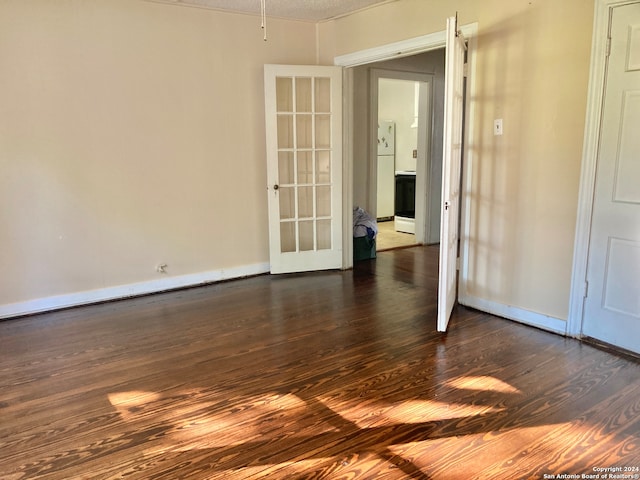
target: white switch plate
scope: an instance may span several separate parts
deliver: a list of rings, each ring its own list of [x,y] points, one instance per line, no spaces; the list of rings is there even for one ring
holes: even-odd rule
[[[503,133],[503,120],[501,119],[495,119],[494,122],[494,135],[502,135]]]

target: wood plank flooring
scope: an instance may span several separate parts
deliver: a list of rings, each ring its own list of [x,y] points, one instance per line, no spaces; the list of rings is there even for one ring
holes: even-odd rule
[[[640,362],[526,326],[457,306],[447,335],[436,334],[437,247],[417,247],[379,253],[377,260],[358,262],[353,271],[259,277],[0,322],[0,479],[43,479],[537,479],[597,473],[593,468],[626,467],[635,476],[640,465]]]

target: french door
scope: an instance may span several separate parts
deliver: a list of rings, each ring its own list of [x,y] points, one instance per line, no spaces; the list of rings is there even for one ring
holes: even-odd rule
[[[445,79],[444,128],[443,171],[442,184],[442,205],[440,245],[438,305],[437,330],[442,332],[446,331],[453,307],[457,297],[457,263],[459,234],[460,184],[462,149],[462,130],[464,99],[464,69],[465,45],[463,35],[457,30],[457,17],[451,17],[447,19],[446,38]]]
[[[342,268],[342,71],[341,67],[315,66],[264,65],[268,198],[271,273],[283,273]]]

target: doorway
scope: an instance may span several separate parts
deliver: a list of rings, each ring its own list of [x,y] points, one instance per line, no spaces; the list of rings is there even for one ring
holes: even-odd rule
[[[367,182],[362,182],[362,178],[368,178],[368,167],[356,159],[368,153],[360,141],[369,122],[367,118],[359,118],[354,108],[355,101],[366,101],[369,97],[368,88],[358,88],[358,77],[362,73],[357,67],[393,60],[400,61],[404,58],[431,52],[445,48],[448,41],[446,29],[425,35],[341,55],[334,58],[334,65],[344,67],[343,73],[344,109],[344,125],[343,140],[345,160],[342,167],[344,181],[343,200],[343,269],[353,267],[354,245],[351,233],[353,225],[352,212],[359,202],[367,200]],[[471,190],[469,173],[475,160],[474,151],[465,140],[461,188],[460,221],[459,294],[462,299],[466,292],[466,281],[470,267],[468,257],[465,253],[469,249],[466,233],[469,229],[470,219],[469,196],[465,193]],[[464,128],[464,139],[473,138],[474,132],[475,90],[475,73],[478,23],[459,25],[459,29],[467,40],[466,97],[465,107],[467,112]],[[437,209],[440,215],[441,201],[430,205],[430,210]],[[442,112],[436,111],[434,106],[434,116],[444,117],[444,105]],[[442,147],[442,143],[433,140],[432,148]],[[430,182],[436,182],[433,174]],[[441,171],[437,178],[442,178]],[[434,243],[439,242],[439,238]]]
[[[371,146],[372,174],[370,190],[375,197],[375,211],[378,224],[377,247],[379,251],[425,243],[426,231],[429,226],[427,204],[428,167],[430,160],[429,147],[431,143],[430,133],[433,77],[429,74],[370,69],[372,129],[370,136]]]
[[[445,51],[443,48],[410,56],[350,68],[354,83],[353,94],[353,203],[371,212],[379,221],[379,250],[405,245],[438,244],[440,231],[444,93],[444,69]],[[387,169],[387,189],[391,189],[392,205],[385,210],[380,209],[380,198],[385,195],[382,185],[380,161],[389,161],[389,156],[379,156],[378,153],[395,155],[394,167]],[[378,129],[381,124],[388,130],[391,123],[395,128],[395,151],[378,152]],[[408,195],[402,190],[412,192],[413,205],[398,205],[401,210],[414,211],[407,214],[396,212],[396,192],[401,197]]]

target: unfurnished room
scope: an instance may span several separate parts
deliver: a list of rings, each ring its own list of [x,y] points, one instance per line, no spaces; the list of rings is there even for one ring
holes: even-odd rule
[[[477,479],[640,478],[640,97],[640,0],[0,0],[0,479]]]

